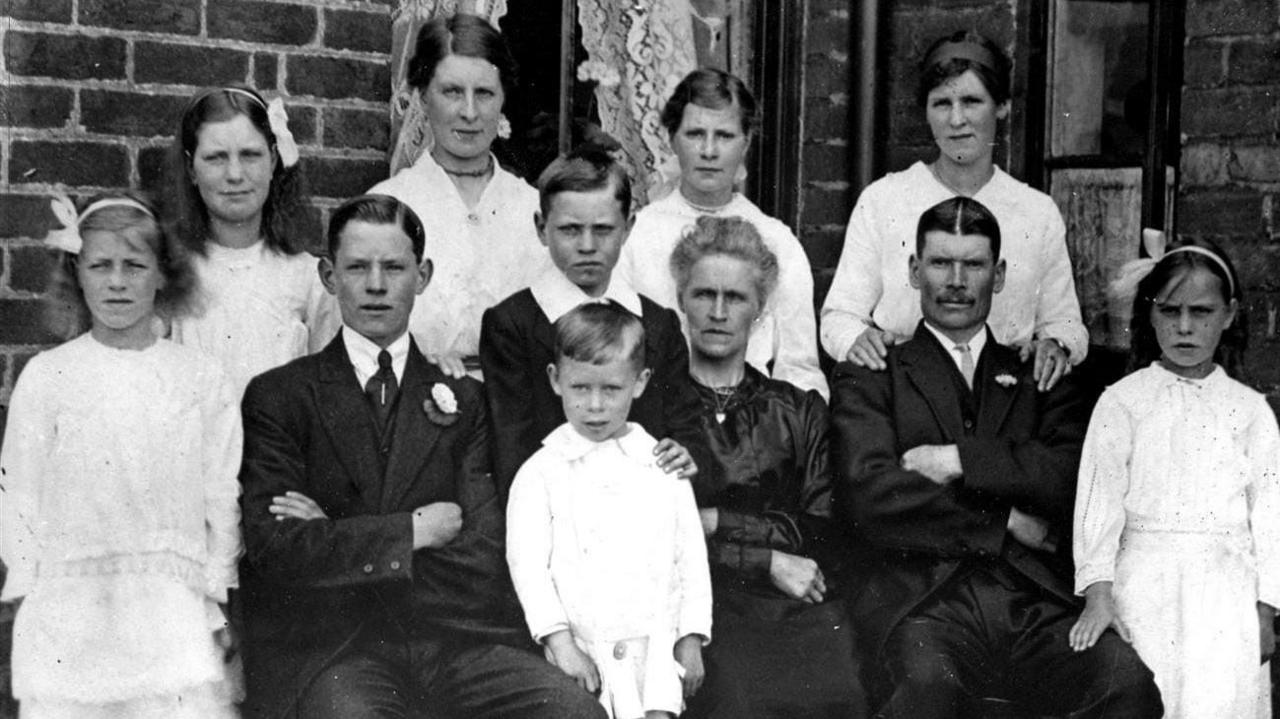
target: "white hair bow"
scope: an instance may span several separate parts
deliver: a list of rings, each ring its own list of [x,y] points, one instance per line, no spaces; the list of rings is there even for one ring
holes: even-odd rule
[[[293,167],[298,161],[299,157],[298,146],[288,126],[288,116],[282,98],[278,96],[267,105],[267,113],[269,126],[276,139],[276,147],[281,161],[285,168]]]
[[[61,225],[61,228],[50,228],[43,241],[49,247],[78,255],[81,251],[83,242],[78,229],[78,217],[74,204],[69,197],[64,194],[59,194],[51,200],[51,210]]]

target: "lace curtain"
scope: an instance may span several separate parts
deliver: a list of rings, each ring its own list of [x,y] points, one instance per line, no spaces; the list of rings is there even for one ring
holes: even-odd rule
[[[632,3],[613,0],[577,0],[583,46],[590,60],[617,69],[619,80],[616,84],[597,83],[594,91],[602,129],[621,143],[635,183],[637,200],[641,203],[669,193],[680,170],[667,144],[666,132],[660,121],[661,110],[677,83],[697,65],[692,26],[692,8],[687,0],[636,0]]]
[[[475,14],[486,18],[496,27],[507,11],[507,0],[401,0],[392,15],[392,42],[391,61],[392,95],[390,110],[393,147],[390,159],[390,173],[394,174],[399,170],[410,165],[429,147],[431,136],[419,97],[406,83],[409,63],[413,56],[415,39],[421,26],[438,15],[448,16],[460,12]]]

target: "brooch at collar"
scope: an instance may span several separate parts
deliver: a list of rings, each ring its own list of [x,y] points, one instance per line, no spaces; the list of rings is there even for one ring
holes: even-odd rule
[[[449,426],[455,423],[460,416],[457,399],[452,390],[446,385],[442,383],[435,383],[431,388],[430,397],[423,402],[423,408],[430,421],[441,426]]]
[[[1006,388],[1016,385],[1018,381],[1014,375],[1007,373],[1002,373],[995,376],[994,379],[997,383]]]

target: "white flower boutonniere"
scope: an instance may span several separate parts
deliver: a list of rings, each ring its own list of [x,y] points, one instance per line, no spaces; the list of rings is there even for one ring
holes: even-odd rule
[[[423,409],[431,421],[442,426],[449,426],[456,422],[459,416],[459,411],[457,399],[452,390],[446,385],[442,383],[435,383],[431,388],[431,397],[423,402]]]
[[[1018,381],[1014,375],[1007,373],[1003,373],[995,376],[995,381],[1002,386],[1007,388],[1016,385]]]

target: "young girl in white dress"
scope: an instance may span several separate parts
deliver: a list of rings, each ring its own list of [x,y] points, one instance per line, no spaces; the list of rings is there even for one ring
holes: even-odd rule
[[[1274,651],[1274,609],[1280,602],[1280,438],[1275,415],[1262,395],[1234,379],[1247,338],[1239,280],[1226,255],[1208,243],[1183,245],[1127,268],[1122,276],[1138,282],[1132,324],[1134,372],[1105,391],[1094,410],[1083,450],[1075,511],[1076,591],[1086,596],[1086,609],[1068,637],[1074,649],[1085,650],[1109,627],[1131,642],[1153,672],[1170,719],[1251,719],[1270,716],[1269,683],[1264,663]]]
[[[236,586],[240,544],[237,478],[242,436],[237,398],[218,362],[198,351],[156,337],[154,322],[182,307],[193,286],[190,269],[163,232],[150,205],[139,198],[117,194],[92,201],[78,216],[68,199],[55,200],[55,212],[66,226],[45,240],[64,255],[51,289],[50,324],[60,332],[88,321],[89,331],[28,361],[14,388],[0,458],[0,557],[9,570],[0,600],[18,602],[12,653],[12,685],[23,719],[145,717],[217,719],[236,716],[223,654],[227,640],[223,610],[228,588]]]
[[[556,362],[547,368],[552,386],[562,400],[567,421],[544,439],[542,447],[519,469],[511,489],[507,515],[507,556],[513,581],[533,637],[545,646],[548,658],[598,698],[611,719],[669,719],[681,713],[684,697],[693,696],[704,678],[701,650],[711,633],[711,586],[702,527],[689,482],[661,471],[652,454],[657,441],[639,425],[626,420],[633,399],[643,392],[651,371],[644,367],[644,331],[639,319],[619,305],[588,303],[569,311],[556,322]]]
[[[326,293],[318,277],[317,259],[308,253],[306,210],[297,163],[298,150],[289,131],[284,105],[278,97],[269,104],[255,90],[233,86],[204,89],[190,98],[174,139],[170,186],[177,238],[189,249],[201,287],[192,313],[172,320],[172,340],[201,349],[219,359],[240,394],[253,376],[324,347],[335,335],[341,320],[331,296]]]

